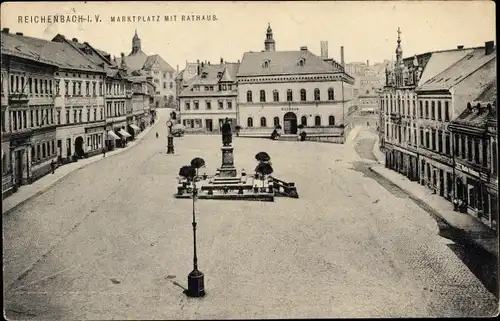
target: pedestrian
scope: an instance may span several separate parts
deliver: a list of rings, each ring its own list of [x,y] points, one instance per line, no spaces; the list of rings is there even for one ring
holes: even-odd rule
[[[103,158],[106,156],[106,147],[104,147],[102,148]]]
[[[370,125],[368,121],[367,124],[368,128]]]
[[[50,164],[52,173],[53,175],[55,172],[55,165],[56,165],[53,159]]]
[[[156,133],[156,137],[158,140],[159,135],[157,131]]]

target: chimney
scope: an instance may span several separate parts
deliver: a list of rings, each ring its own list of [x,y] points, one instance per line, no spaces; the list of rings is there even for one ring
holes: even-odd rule
[[[300,49],[300,51],[307,51],[308,50],[307,46],[301,46]]]
[[[72,38],[73,43],[74,42],[77,42],[78,44],[78,39],[76,38]]]
[[[341,63],[342,67],[345,68],[344,57],[344,46],[342,46],[340,47]]]
[[[366,62],[367,67],[368,66],[370,66],[369,61],[368,59]]]
[[[464,45],[459,45],[458,44],[457,49],[462,50],[460,49],[464,49]]]
[[[201,66],[203,69],[204,65],[204,62],[201,62]]]
[[[208,65],[210,65],[210,61],[208,61]]]
[[[16,32],[16,35],[23,36],[23,33],[19,32]]]
[[[10,29],[8,28],[3,28],[2,31],[2,33],[7,34],[9,34]]]
[[[84,42],[82,43],[88,46],[89,46],[91,45],[87,42]]]
[[[179,72],[179,66],[177,63],[176,69],[177,75]]]
[[[493,53],[494,49],[494,41],[489,41],[485,42],[485,55],[489,55],[489,54]]]
[[[321,58],[324,60],[328,59],[328,41],[322,41],[320,42],[321,52]]]
[[[240,60],[238,58],[237,63],[240,64]]]

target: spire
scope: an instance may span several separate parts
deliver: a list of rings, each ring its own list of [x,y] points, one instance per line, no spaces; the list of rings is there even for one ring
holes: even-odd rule
[[[401,63],[402,59],[402,55],[403,53],[401,45],[401,31],[399,27],[398,28],[397,33],[398,31],[397,47],[395,52],[396,54],[396,63],[399,64]]]
[[[273,34],[269,21],[268,23],[268,27],[266,32],[265,47],[265,51],[275,51],[275,42],[273,38]]]
[[[133,38],[132,41],[132,51],[130,55],[132,55],[141,51],[141,40],[138,35],[137,33],[137,29],[135,29],[135,33]]]

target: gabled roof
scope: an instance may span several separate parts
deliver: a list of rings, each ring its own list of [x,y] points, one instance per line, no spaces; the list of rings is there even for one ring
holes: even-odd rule
[[[153,65],[157,62],[160,66],[160,70],[168,72],[173,72],[175,71],[160,55],[156,54],[154,55],[148,56],[144,64],[143,69],[148,70],[150,70]]]
[[[336,67],[324,61],[319,57],[307,50],[302,50],[298,51],[282,51],[246,52],[242,59],[237,76],[239,77],[244,76],[275,75],[310,74],[331,73],[338,73],[342,71]],[[299,61],[301,58],[305,60],[304,66],[299,66]],[[268,60],[269,67],[264,67],[264,62]]]
[[[236,82],[236,76],[240,64],[227,62],[226,63],[214,65],[204,65],[200,71],[200,75],[197,75],[190,79],[185,82],[187,86],[181,93],[182,96],[216,96],[221,95],[221,92],[209,92],[205,91],[201,92],[197,91],[190,91],[195,86],[217,86],[221,82]],[[201,77],[205,74],[205,78]],[[236,91],[236,86],[233,90]]]
[[[104,72],[104,68],[100,67],[87,58],[74,48],[66,43],[55,42],[37,38],[17,35],[9,35],[10,37],[14,37],[20,41],[33,48],[35,52],[41,55],[45,59],[53,61],[61,68],[99,72]],[[3,37],[7,35],[2,35]]]
[[[417,88],[417,91],[448,90],[463,80],[471,74],[490,61],[496,58],[496,51],[488,55],[485,54],[485,48],[475,48],[446,69],[433,77]]]
[[[148,57],[144,52],[140,51],[139,52],[124,57],[128,72],[134,71],[142,69]],[[121,58],[116,58],[117,65],[121,66]]]

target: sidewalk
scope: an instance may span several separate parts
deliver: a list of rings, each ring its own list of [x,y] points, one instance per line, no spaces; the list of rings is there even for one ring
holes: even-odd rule
[[[380,151],[379,144],[380,141],[378,136],[378,134],[373,147],[373,151],[372,151],[374,155],[380,164],[385,165],[385,154]]]
[[[2,215],[4,215],[11,211],[18,206],[31,199],[43,193],[56,183],[62,180],[73,172],[103,159],[102,153],[85,159],[81,159],[76,162],[71,163],[61,166],[56,169],[54,174],[49,173],[36,181],[29,185],[24,185],[19,188],[18,191],[10,195],[2,201]],[[155,125],[159,123],[160,117],[158,117],[154,125],[148,127],[143,131],[137,135],[135,140],[128,143],[127,147],[116,149],[112,151],[106,152],[106,158],[119,154],[139,143],[149,132]]]
[[[355,139],[359,133],[362,128],[362,126],[357,125],[353,127],[349,133],[349,134],[345,141],[345,144],[352,144]]]
[[[375,165],[369,168],[374,172],[384,177],[408,193],[414,200],[425,203],[430,210],[458,232],[466,239],[478,245],[490,253],[498,257],[498,240],[493,230],[488,227],[469,214],[460,213],[453,211],[453,205],[439,195],[433,194],[426,188],[416,182],[412,182],[402,175],[385,167],[384,165]]]

